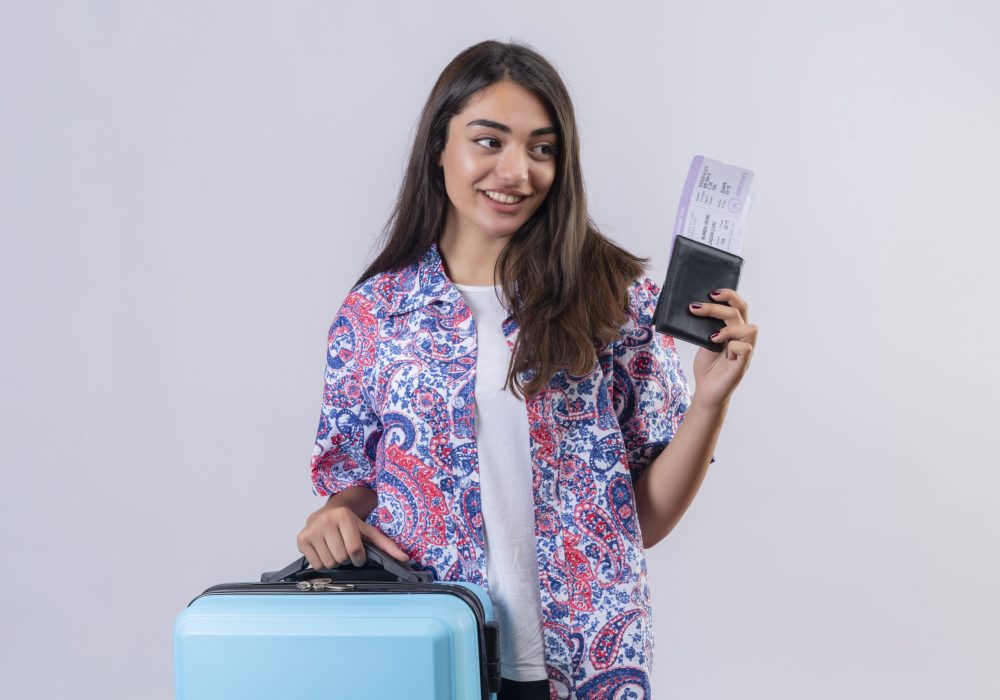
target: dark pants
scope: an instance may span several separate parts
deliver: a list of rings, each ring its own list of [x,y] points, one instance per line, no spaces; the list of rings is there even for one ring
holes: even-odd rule
[[[549,700],[549,684],[548,680],[529,681],[523,682],[502,678],[500,690],[498,694],[498,700]]]

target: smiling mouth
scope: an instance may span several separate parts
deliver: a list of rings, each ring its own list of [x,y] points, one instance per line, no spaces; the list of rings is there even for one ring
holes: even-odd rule
[[[495,202],[502,204],[517,204],[526,198],[526,196],[522,196],[508,195],[491,191],[487,191],[481,191],[485,196]]]

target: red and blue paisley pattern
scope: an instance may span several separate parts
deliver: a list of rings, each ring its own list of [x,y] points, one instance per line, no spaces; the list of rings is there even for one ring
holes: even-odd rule
[[[652,618],[646,563],[635,507],[633,482],[673,437],[690,403],[690,393],[672,338],[654,331],[651,318],[661,289],[644,275],[629,287],[629,315],[618,340],[605,347],[595,343],[598,361],[588,376],[558,372],[538,396],[525,402],[532,462],[536,537],[546,662],[551,698],[648,700],[653,649]],[[377,492],[378,503],[367,520],[403,548],[421,568],[443,581],[464,580],[489,588],[486,572],[475,419],[476,323],[461,294],[446,275],[436,243],[412,266],[375,275],[351,290],[330,329],[323,405],[311,466],[313,492],[323,497],[359,484]],[[519,328],[511,316],[503,324],[504,337],[513,349]],[[525,383],[533,376],[531,369],[520,376]]]

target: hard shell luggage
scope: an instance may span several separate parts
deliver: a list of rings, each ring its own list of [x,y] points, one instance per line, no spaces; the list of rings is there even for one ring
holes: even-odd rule
[[[304,557],[280,571],[262,573],[261,581],[214,585],[195,598],[176,619],[173,639],[176,700],[262,699],[327,700],[495,700],[500,685],[499,632],[488,593],[474,583],[433,581],[430,573],[404,567],[371,543],[365,542],[367,561],[361,568],[348,564],[331,569],[311,570]]]

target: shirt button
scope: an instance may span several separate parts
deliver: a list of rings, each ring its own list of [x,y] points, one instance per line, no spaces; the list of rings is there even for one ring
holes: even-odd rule
[[[465,399],[461,396],[459,396],[454,399],[453,404],[457,409],[462,409],[465,407],[466,403]]]

